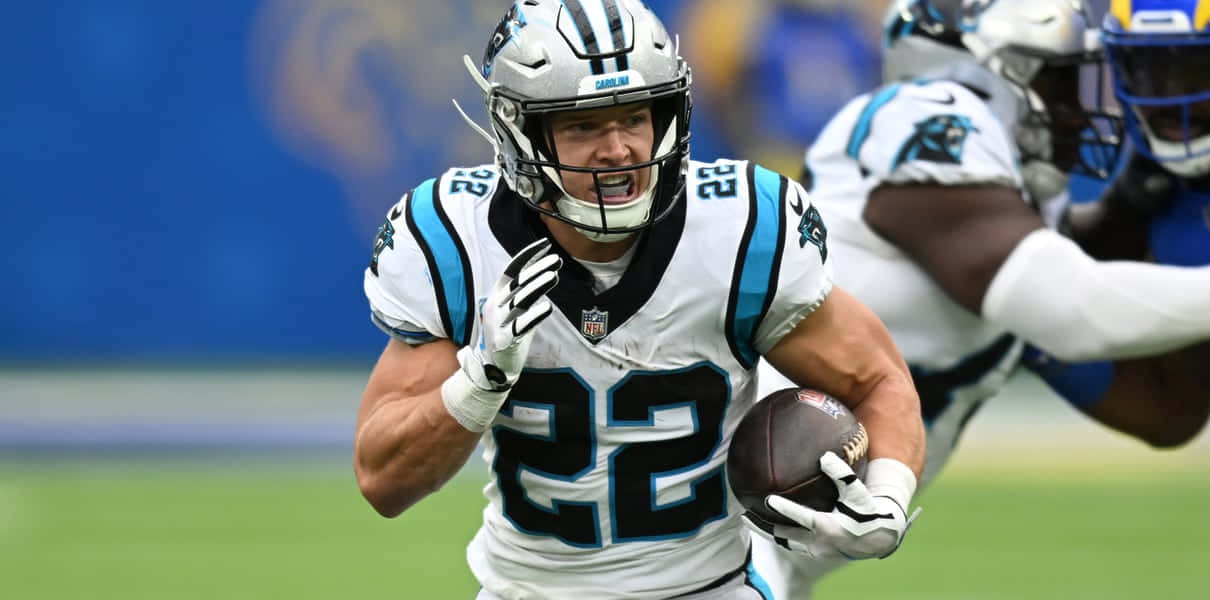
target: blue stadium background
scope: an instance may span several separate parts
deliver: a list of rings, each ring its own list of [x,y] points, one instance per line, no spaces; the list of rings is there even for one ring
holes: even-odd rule
[[[18,3],[6,8],[0,43],[0,66],[9,79],[0,98],[0,148],[4,201],[0,203],[0,282],[0,365],[330,363],[369,364],[384,340],[369,324],[359,282],[375,229],[387,208],[409,187],[453,164],[485,162],[488,149],[457,117],[448,99],[455,97],[475,116],[482,107],[460,65],[461,54],[481,55],[485,36],[509,1],[331,0],[183,3],[142,0],[62,0],[51,3]],[[755,2],[739,21],[727,2],[662,0],[649,3],[684,39],[698,76],[693,147],[697,158],[749,152],[788,172],[825,118],[842,102],[877,82],[877,24],[880,2],[843,10],[834,2]],[[741,95],[758,104],[765,128],[728,122],[727,98]]]
[[[448,98],[458,97],[474,116],[482,111],[459,62],[463,53],[481,56],[484,36],[509,2],[297,1],[174,3],[145,0],[63,0],[52,3],[18,3],[7,8],[0,44],[0,65],[9,78],[0,100],[0,158],[4,171],[0,223],[0,277],[5,290],[0,309],[0,364],[228,364],[305,361],[369,363],[384,338],[370,325],[360,283],[375,228],[388,207],[406,189],[452,164],[487,160],[487,148],[457,118]],[[731,151],[705,108],[697,111],[694,153],[702,157]],[[650,2],[671,24],[685,19],[682,1]]]

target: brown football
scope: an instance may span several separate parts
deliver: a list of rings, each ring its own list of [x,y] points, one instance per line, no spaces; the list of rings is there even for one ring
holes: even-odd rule
[[[765,499],[769,494],[777,494],[817,510],[832,511],[839,495],[835,485],[820,468],[819,459],[826,451],[832,451],[851,465],[859,477],[864,477],[867,461],[868,437],[864,428],[848,408],[831,396],[815,390],[788,387],[770,394],[754,405],[741,421],[731,441],[727,463],[727,475],[731,489],[749,513],[771,523],[794,524],[766,506]]]

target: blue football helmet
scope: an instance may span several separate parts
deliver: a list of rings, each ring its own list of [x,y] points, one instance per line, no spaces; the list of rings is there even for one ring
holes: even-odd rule
[[[1198,177],[1210,173],[1210,0],[1113,0],[1102,27],[1107,54],[1113,69],[1116,96],[1126,109],[1127,129],[1138,150],[1174,174],[1185,177]]]

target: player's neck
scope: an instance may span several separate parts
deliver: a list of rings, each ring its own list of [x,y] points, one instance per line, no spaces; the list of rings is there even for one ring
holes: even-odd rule
[[[570,255],[576,259],[601,263],[614,261],[623,256],[638,238],[637,234],[617,242],[598,242],[590,239],[578,231],[571,225],[545,215],[541,215],[541,219],[547,227],[555,241]]]

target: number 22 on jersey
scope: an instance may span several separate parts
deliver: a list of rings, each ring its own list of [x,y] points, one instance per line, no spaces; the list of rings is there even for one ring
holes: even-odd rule
[[[691,480],[689,497],[659,505],[656,497],[657,479],[703,467],[717,452],[723,436],[722,425],[731,395],[726,373],[707,362],[676,371],[632,371],[609,390],[605,397],[607,421],[604,434],[595,422],[594,391],[571,369],[524,370],[501,411],[508,418],[520,407],[548,412],[549,429],[546,435],[533,435],[499,424],[491,430],[498,450],[491,466],[498,480],[505,517],[526,534],[551,536],[575,547],[600,547],[603,543],[598,510],[608,510],[615,543],[693,536],[704,524],[726,517],[728,500],[724,470],[722,464]],[[593,470],[597,461],[598,435],[655,428],[657,411],[683,409],[692,415],[693,433],[687,436],[654,436],[648,440],[618,444],[608,457],[609,497],[590,502],[552,499],[549,507],[532,501],[522,481],[522,474],[563,482],[575,482]]]

